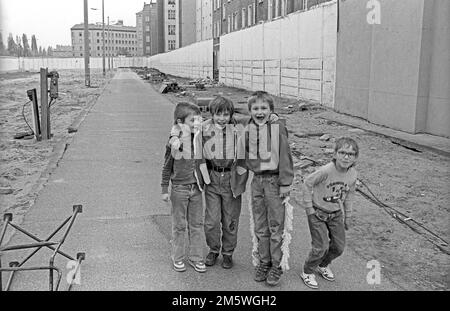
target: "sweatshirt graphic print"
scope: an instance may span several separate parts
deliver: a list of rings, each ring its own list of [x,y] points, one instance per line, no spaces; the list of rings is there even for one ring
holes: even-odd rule
[[[347,215],[351,214],[353,197],[356,187],[357,171],[352,167],[346,172],[340,172],[336,170],[335,164],[332,162],[321,167],[316,171],[308,176],[305,180],[304,185],[304,204],[307,209],[312,207],[313,205],[326,211],[332,212],[337,211],[342,208],[341,203]]]

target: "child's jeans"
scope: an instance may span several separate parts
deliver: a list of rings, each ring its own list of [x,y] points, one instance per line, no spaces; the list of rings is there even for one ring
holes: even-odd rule
[[[282,236],[284,228],[285,210],[280,197],[280,187],[278,184],[278,175],[259,175],[255,174],[251,183],[252,197],[252,204],[255,232],[258,242],[258,252],[260,263],[265,264],[271,264],[275,267],[279,266],[281,261],[282,255],[281,247],[282,243]]]
[[[206,242],[211,252],[220,253],[220,249],[223,255],[232,255],[237,243],[237,236],[239,223],[239,219],[241,211],[241,196],[234,198],[231,188],[230,181],[231,172],[218,172],[210,170],[211,183],[206,186],[205,197],[206,204],[205,217],[205,230]]]
[[[308,221],[312,242],[312,248],[304,265],[304,273],[308,274],[312,274],[318,266],[323,267],[327,266],[335,259],[343,253],[345,245],[345,231],[343,219],[343,214],[341,210],[330,214],[316,208],[316,213],[308,216]]]
[[[172,259],[174,262],[184,260],[186,256],[185,253],[185,236],[186,228],[188,229],[189,245],[189,259],[193,261],[198,261],[203,260],[203,243],[204,239],[203,222],[203,214],[202,197],[201,192],[196,184],[180,185],[172,184],[171,195],[172,208],[171,212],[172,218],[172,238],[171,242],[172,246]]]

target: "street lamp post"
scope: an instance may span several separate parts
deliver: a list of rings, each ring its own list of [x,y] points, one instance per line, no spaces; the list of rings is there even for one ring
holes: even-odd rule
[[[84,54],[85,74],[85,86],[90,87],[90,72],[89,63],[90,57],[89,52],[90,54],[89,47],[89,31],[88,26],[89,28],[88,21],[88,0],[84,0]]]
[[[103,76],[107,75],[106,74],[105,65],[105,52],[106,54],[105,47],[105,29],[104,12],[104,0],[102,0],[102,31],[103,47],[102,60]]]

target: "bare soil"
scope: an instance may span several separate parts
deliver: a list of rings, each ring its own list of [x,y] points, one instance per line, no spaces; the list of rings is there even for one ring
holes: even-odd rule
[[[84,71],[76,70],[60,70],[59,75],[59,98],[50,106],[50,119],[52,139],[38,142],[31,135],[30,139],[13,139],[17,133],[31,132],[24,119],[23,114],[32,129],[33,127],[31,105],[25,91],[36,88],[38,100],[40,105],[40,74],[36,72],[17,72],[0,74],[0,151],[1,155],[0,166],[0,215],[6,212],[12,212],[16,221],[22,217],[32,205],[37,196],[40,189],[45,185],[46,171],[51,160],[55,155],[56,149],[70,140],[75,133],[68,133],[67,128],[92,107],[111,75],[104,78],[100,70],[91,70],[91,88],[85,88],[84,83]]]
[[[320,114],[328,109],[312,102],[276,97],[275,111],[287,121],[296,172],[295,190],[293,196],[296,200],[300,199],[300,184],[305,176],[332,159],[333,142],[336,137],[349,136],[357,140],[360,147],[360,156],[357,163],[359,178],[366,183],[378,199],[419,222],[447,241],[450,241],[450,195],[448,190],[450,185],[450,158],[427,151],[415,152],[392,142],[389,138],[324,119]],[[378,206],[358,194],[354,205],[355,225],[347,234],[347,245],[367,261],[375,259],[380,262],[384,273],[392,281],[405,290],[450,290],[450,257],[422,236],[396,220]],[[185,101],[195,102],[195,98],[222,95],[232,100],[239,112],[247,114],[247,99],[252,92],[236,88],[222,86],[217,84],[212,87],[207,86],[204,90],[199,90],[194,87],[186,87],[183,93],[170,92],[164,95],[174,103]],[[307,156],[319,162],[304,168],[300,168],[302,156]],[[179,85],[188,85],[189,79],[169,77],[177,81]],[[322,141],[317,133],[330,134],[330,141]],[[157,82],[150,82],[158,91],[161,84]],[[303,134],[316,134],[311,136]]]

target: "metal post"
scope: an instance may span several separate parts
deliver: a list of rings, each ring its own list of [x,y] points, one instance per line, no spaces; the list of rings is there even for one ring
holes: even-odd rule
[[[84,0],[84,54],[85,74],[85,85],[86,87],[90,87],[90,70],[89,66],[90,56],[89,43],[88,14],[88,0]]]
[[[47,78],[48,74],[48,68],[41,68],[40,71],[41,98],[41,134],[42,140],[46,140],[50,138],[50,124],[49,126],[50,112],[48,102],[48,82]]]
[[[104,0],[102,0],[102,33],[103,45],[102,62],[103,76],[107,75],[106,74],[105,65],[105,55],[106,51],[105,46],[105,29],[104,12]]]
[[[108,69],[110,72],[111,68],[111,52],[112,54],[111,47],[111,43],[110,24],[109,15],[107,18],[108,24],[107,28],[108,32],[107,31],[108,45]]]
[[[39,110],[36,89],[32,89],[27,91],[27,95],[32,98],[31,99],[32,105],[33,125],[35,137],[37,141],[41,141],[41,133],[39,117]]]

